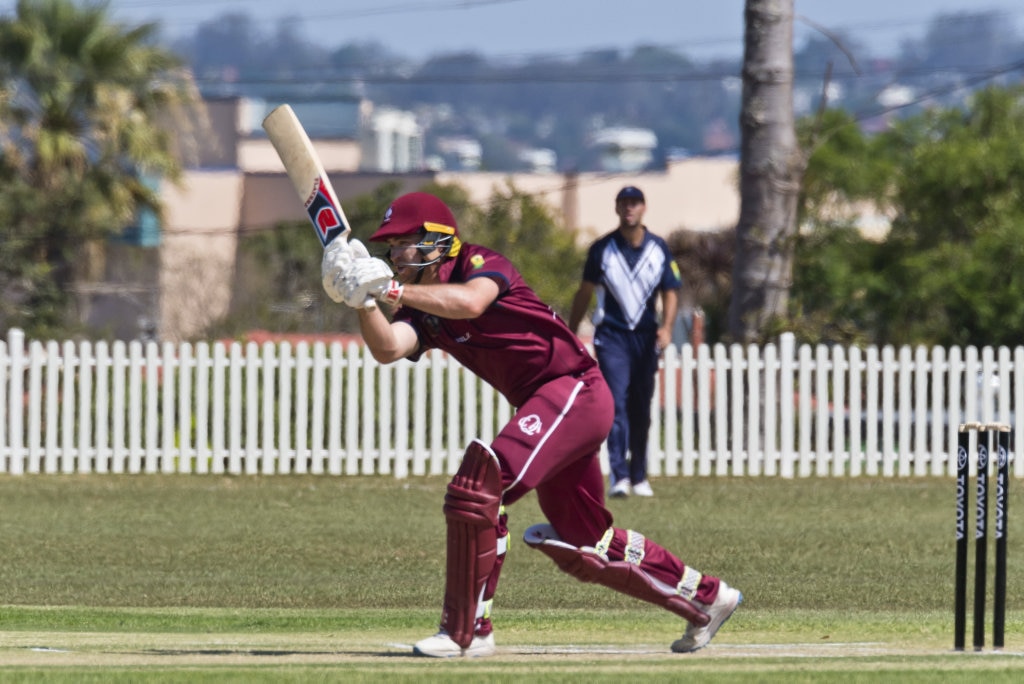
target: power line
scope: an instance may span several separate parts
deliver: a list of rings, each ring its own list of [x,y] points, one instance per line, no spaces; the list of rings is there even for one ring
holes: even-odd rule
[[[468,9],[492,5],[502,5],[520,2],[524,0],[449,0],[445,2],[408,2],[400,4],[370,7],[363,9],[352,9],[339,12],[318,14],[316,19],[356,19],[364,17],[394,14],[407,14]],[[170,3],[159,0],[142,0],[138,2],[119,2],[116,7],[127,9],[166,8],[170,6],[180,7],[185,6],[200,6],[206,8],[223,4],[230,4],[252,6],[254,2],[233,3],[204,0],[179,0]]]
[[[565,85],[647,83],[657,84],[713,82],[728,78],[739,78],[739,70],[692,73],[663,73],[643,72],[610,74],[573,71],[565,74],[497,74],[491,73],[480,75],[417,75],[412,77],[388,75],[347,76],[337,75],[302,77],[300,72],[294,77],[245,78],[229,82],[200,77],[195,80],[199,85],[212,86],[226,85],[241,89],[247,86],[285,85],[295,87],[334,84],[392,86],[459,85],[534,84]],[[987,76],[993,72],[988,69],[968,69],[952,66],[906,69],[888,74],[889,79],[903,79],[922,78],[937,74],[947,74],[953,71],[970,79]],[[822,75],[818,72],[803,71],[794,73],[794,80],[801,81],[817,79]],[[834,75],[833,80],[857,80],[865,77],[852,73]],[[311,95],[307,97],[297,97],[296,101],[329,101],[331,97]]]
[[[854,113],[854,121],[861,122],[923,104],[937,98],[963,90],[971,90],[987,82],[1017,71],[1024,71],[1024,60],[1020,60],[977,75],[962,82],[941,86],[926,92],[905,103],[888,106],[876,111]]]

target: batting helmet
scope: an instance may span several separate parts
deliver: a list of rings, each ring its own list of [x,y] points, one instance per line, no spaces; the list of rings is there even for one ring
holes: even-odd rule
[[[417,247],[425,256],[436,249],[440,251],[440,258],[457,255],[461,246],[456,221],[451,211],[445,203],[434,195],[422,192],[413,192],[401,196],[395,200],[388,209],[377,231],[370,236],[370,241],[385,241],[391,238],[419,234],[422,238]]]

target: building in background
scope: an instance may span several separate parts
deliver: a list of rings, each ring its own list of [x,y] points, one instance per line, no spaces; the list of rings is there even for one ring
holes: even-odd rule
[[[367,103],[359,132],[361,157],[359,165],[359,170],[369,172],[402,173],[422,170],[425,164],[424,157],[423,132],[412,112],[386,108],[377,110]]]
[[[649,129],[625,127],[611,127],[597,130],[592,137],[589,145],[599,153],[600,166],[605,171],[619,173],[629,173],[643,171],[651,166],[658,143],[656,134]]]
[[[430,167],[435,170],[468,171],[476,171],[481,167],[483,152],[481,143],[473,138],[458,136],[440,137],[436,142],[438,153],[431,161]]]
[[[555,151],[547,148],[527,148],[519,151],[517,157],[523,163],[534,173],[547,174],[555,173],[557,168],[557,155]]]

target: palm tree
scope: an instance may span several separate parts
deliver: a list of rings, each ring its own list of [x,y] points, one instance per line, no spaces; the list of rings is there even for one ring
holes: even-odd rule
[[[14,15],[0,19],[0,224],[6,253],[0,261],[0,322],[21,326],[34,335],[66,329],[71,286],[84,244],[120,233],[143,206],[159,211],[158,195],[142,181],[145,175],[177,179],[181,168],[165,116],[184,111],[199,100],[178,58],[155,45],[155,24],[125,27],[109,20],[106,4],[80,6],[69,0],[19,0]]]

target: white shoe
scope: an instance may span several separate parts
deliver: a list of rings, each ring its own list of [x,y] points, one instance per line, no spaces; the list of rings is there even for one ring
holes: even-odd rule
[[[648,480],[644,480],[638,483],[637,483],[632,486],[632,493],[639,497],[653,497],[654,493]]]
[[[615,483],[611,488],[609,492],[609,498],[623,498],[628,496],[631,492],[631,486],[628,479],[622,479]]]
[[[718,630],[730,617],[743,600],[741,592],[721,581],[718,593],[710,607],[694,600],[695,605],[707,613],[710,617],[710,622],[704,627],[689,624],[682,638],[672,643],[671,650],[678,653],[687,653],[699,650],[707,645]]]
[[[454,642],[448,634],[443,630],[414,644],[413,652],[415,655],[441,658],[460,657],[480,657],[493,655],[496,651],[493,633],[483,636],[475,635],[469,647],[464,649]]]

